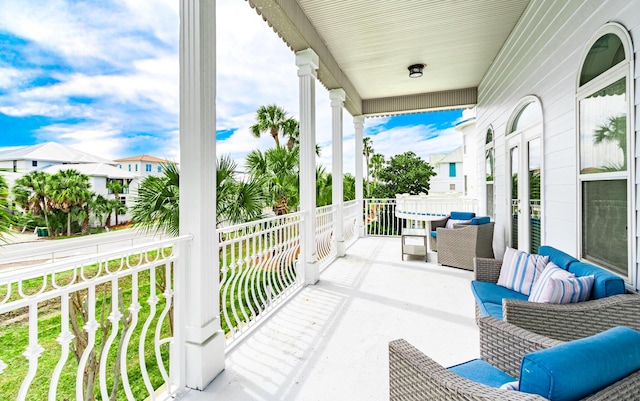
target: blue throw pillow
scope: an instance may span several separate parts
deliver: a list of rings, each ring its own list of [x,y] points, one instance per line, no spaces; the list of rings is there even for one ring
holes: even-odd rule
[[[452,211],[450,214],[449,218],[451,219],[458,220],[470,220],[475,217],[475,213],[473,212],[460,212]]]
[[[520,391],[540,395],[553,401],[571,401],[581,399],[606,387],[640,369],[640,333],[629,328],[620,326],[592,336],[561,344],[550,348],[525,355],[522,361],[520,373]]]
[[[488,216],[484,216],[482,217],[476,217],[471,219],[471,225],[479,225],[486,224],[490,222],[490,217]]]

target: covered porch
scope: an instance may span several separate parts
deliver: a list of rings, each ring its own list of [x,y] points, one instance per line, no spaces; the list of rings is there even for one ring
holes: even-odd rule
[[[366,237],[349,246],[346,256],[335,261],[322,272],[318,284],[303,289],[244,339],[227,351],[224,371],[203,391],[190,390],[183,399],[189,401],[221,399],[230,400],[380,400],[388,397],[388,342],[397,338],[405,338],[446,366],[452,365],[478,356],[478,334],[474,312],[474,302],[469,288],[472,272],[425,262],[419,257],[406,257],[402,260],[400,254],[400,239],[396,237]]]

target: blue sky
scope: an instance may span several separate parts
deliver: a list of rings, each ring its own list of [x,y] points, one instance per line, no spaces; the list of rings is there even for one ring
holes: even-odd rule
[[[0,0],[0,146],[29,145],[49,141],[55,141],[107,158],[117,158],[146,154],[179,161],[178,132],[179,87],[178,50],[179,21],[177,0],[86,0]],[[271,137],[253,138],[248,130],[260,105],[275,103],[285,108],[291,116],[297,117],[298,97],[298,81],[293,53],[243,0],[218,0],[217,5],[217,152],[229,154],[241,164],[245,154],[256,148],[265,149],[274,145]],[[372,136],[374,150],[388,157],[411,149],[426,160],[431,153],[447,153],[461,145],[461,136],[452,128],[462,117],[462,111],[414,114],[389,118],[368,118],[365,122],[365,136]],[[316,103],[317,139],[322,149],[319,162],[331,169],[331,113],[328,94],[318,82]],[[344,171],[353,172],[353,127],[351,115],[344,113]]]

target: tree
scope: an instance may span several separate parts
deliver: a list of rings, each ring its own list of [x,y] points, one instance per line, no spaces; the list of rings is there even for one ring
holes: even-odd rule
[[[290,150],[285,147],[279,147],[268,149],[264,153],[259,150],[255,150],[249,153],[246,158],[246,166],[251,177],[255,180],[260,179],[263,184],[263,190],[268,203],[272,206],[272,210],[278,215],[286,214],[291,209],[295,209],[299,203],[299,147],[295,146]]]
[[[34,216],[40,216],[44,217],[45,223],[49,232],[52,232],[49,217],[51,209],[49,197],[47,195],[47,187],[52,175],[39,171],[33,171],[16,180],[13,190],[14,198],[17,204],[26,212]]]
[[[347,172],[343,177],[343,201],[349,201],[355,199],[355,177]]]
[[[599,144],[603,142],[613,142],[618,144],[618,147],[623,151],[623,166],[613,169],[618,171],[627,169],[627,150],[626,135],[627,131],[626,122],[626,115],[610,116],[606,123],[598,127],[594,132],[594,139],[593,137],[594,144]]]
[[[369,164],[369,167],[373,181],[376,185],[379,181],[379,174],[385,163],[384,155],[376,153],[371,156]]]
[[[369,179],[369,170],[370,166],[369,161],[370,156],[374,153],[374,150],[372,144],[373,142],[371,137],[364,137],[363,140],[363,155],[365,156],[366,168],[366,176],[367,190],[367,194],[371,193],[370,192]]]
[[[256,123],[250,127],[251,132],[256,138],[260,137],[262,133],[268,132],[272,137],[276,143],[276,147],[280,147],[279,138],[280,133],[284,130],[285,124],[291,125],[293,123],[285,123],[288,119],[286,111],[281,107],[280,107],[275,104],[262,106],[256,111]]]
[[[299,136],[300,134],[298,121],[293,118],[288,118],[290,119],[285,120],[282,126],[284,136],[288,138],[287,147],[290,151],[295,146],[299,144]]]
[[[67,216],[67,236],[71,236],[71,211],[74,206],[83,206],[91,197],[90,185],[88,176],[73,169],[61,170],[52,176],[46,188],[46,192],[50,198],[52,208],[62,211]]]
[[[91,209],[94,214],[99,221],[101,226],[105,227],[104,218],[105,215],[109,215],[109,218],[111,212],[108,205],[108,200],[102,194],[97,194],[92,200],[92,205]]]
[[[325,168],[321,166],[316,166],[316,206],[319,207],[328,205],[332,204],[332,174],[326,172]]]
[[[4,234],[10,232],[11,226],[14,222],[13,209],[9,204],[8,199],[8,185],[6,181],[3,176],[0,176],[0,241],[4,241]]]
[[[418,194],[422,192],[427,194],[430,186],[429,183],[431,177],[436,175],[431,165],[417,156],[414,152],[409,151],[402,154],[392,157],[385,167],[382,168],[379,173],[380,186],[375,188],[375,197],[384,198],[393,198],[397,194],[403,193]]]
[[[176,237],[179,233],[179,188],[180,174],[176,164],[170,163],[163,166],[163,177],[148,176],[141,183],[131,211],[134,225],[152,231],[164,231]],[[233,224],[254,220],[261,217],[264,204],[261,183],[252,180],[248,181],[242,181],[237,177],[236,164],[227,156],[222,156],[217,162],[216,185],[216,226],[226,222]]]

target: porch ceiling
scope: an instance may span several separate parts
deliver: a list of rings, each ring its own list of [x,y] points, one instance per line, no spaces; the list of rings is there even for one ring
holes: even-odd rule
[[[352,115],[374,115],[467,107],[476,105],[478,85],[531,0],[395,0],[391,1],[351,0],[247,0],[294,52],[311,47],[320,57],[318,79],[328,89],[343,88],[348,95],[344,105]],[[422,78],[409,79],[407,66],[417,63],[427,64]]]

